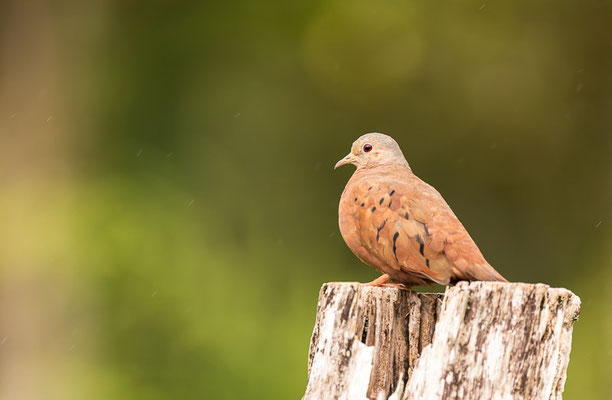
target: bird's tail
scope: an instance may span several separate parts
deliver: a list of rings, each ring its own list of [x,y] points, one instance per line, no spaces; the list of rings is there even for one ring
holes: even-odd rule
[[[469,280],[484,281],[492,281],[509,282],[489,264],[485,262],[486,263],[471,265],[468,269],[466,274]]]

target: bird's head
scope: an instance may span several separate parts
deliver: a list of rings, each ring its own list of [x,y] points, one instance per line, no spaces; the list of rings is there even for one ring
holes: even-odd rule
[[[363,168],[371,168],[388,164],[409,166],[399,146],[395,140],[389,136],[381,133],[367,133],[358,138],[352,145],[351,152],[335,164],[334,169],[346,164],[354,164],[358,169]]]

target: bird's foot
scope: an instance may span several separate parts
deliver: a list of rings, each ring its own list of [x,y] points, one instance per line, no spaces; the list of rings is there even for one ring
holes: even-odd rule
[[[384,274],[372,281],[367,283],[363,283],[362,285],[367,286],[381,286],[388,283],[391,279],[391,278],[388,274]]]
[[[411,290],[410,287],[405,285],[401,283],[389,283],[390,280],[391,282],[391,278],[388,274],[384,274],[372,281],[367,283],[360,284],[364,286],[383,287],[387,287],[400,289],[405,290]]]
[[[384,287],[396,288],[398,289],[411,291],[411,288],[401,283],[386,283],[379,286]]]

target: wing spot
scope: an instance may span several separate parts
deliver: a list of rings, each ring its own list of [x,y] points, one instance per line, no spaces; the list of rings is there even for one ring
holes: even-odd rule
[[[393,237],[393,252],[397,263],[399,264],[399,262],[396,251],[397,250],[396,243],[397,239],[399,236],[399,232],[396,232]]]
[[[391,207],[392,202],[392,198],[389,202],[388,207]]]
[[[426,258],[426,265],[429,269],[430,262],[428,261],[430,260]]]
[[[361,207],[364,207],[365,203],[361,203]]]
[[[393,195],[395,192],[395,190],[392,190],[389,195],[392,196],[393,196]]]
[[[371,185],[368,189],[368,191],[372,189],[372,187]]]
[[[374,212],[376,209],[376,207],[372,207],[371,211]]]
[[[404,218],[408,220],[409,218],[409,213],[407,212],[405,212]]]
[[[417,220],[417,222],[421,224],[423,227],[426,235],[430,235],[429,230],[428,232],[427,224],[423,222]]]
[[[384,201],[384,197],[380,199],[379,204],[380,205],[382,205],[383,201]]]
[[[381,230],[385,227],[387,220],[388,219],[385,219],[381,226],[377,228],[377,233],[376,237],[377,243],[379,240],[379,235]]]
[[[416,241],[420,244],[419,249],[420,254],[424,257],[424,243],[422,238],[418,233],[416,236]]]
[[[354,200],[356,203],[358,199],[357,198],[356,196],[354,199]]]

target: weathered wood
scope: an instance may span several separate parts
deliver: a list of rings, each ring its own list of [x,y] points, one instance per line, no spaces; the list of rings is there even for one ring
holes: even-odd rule
[[[441,294],[421,294],[401,289],[363,286],[357,283],[330,283],[323,285],[320,293],[316,321],[311,342],[309,358],[309,381],[304,399],[343,399],[386,398],[397,390],[402,391],[423,347],[431,342]]]
[[[578,318],[580,299],[565,289],[555,289],[542,284],[510,284],[491,282],[462,282],[447,291],[432,345],[424,351],[408,385],[405,398],[416,399],[458,399],[471,398],[494,399],[561,399],[570,352],[573,322]]]
[[[483,282],[461,282],[457,286],[448,288],[441,303],[441,295],[416,293],[394,288],[369,287],[353,283],[333,283],[322,285],[309,355],[309,379],[304,399],[514,399],[561,399],[569,358],[573,322],[578,318],[580,299],[566,289],[554,289],[542,284]]]

